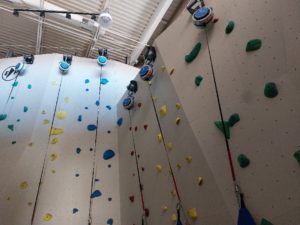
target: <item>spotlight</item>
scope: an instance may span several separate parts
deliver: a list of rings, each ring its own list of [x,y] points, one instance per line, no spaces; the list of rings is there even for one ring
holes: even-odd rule
[[[30,54],[27,54],[23,56],[24,60],[25,63],[28,64],[33,64],[34,60],[34,55]]]
[[[96,15],[92,15],[91,18],[92,20],[96,21],[97,19]]]
[[[13,15],[18,17],[19,15],[19,11],[15,9],[13,11]]]
[[[108,8],[106,9],[100,14],[100,18],[99,23],[100,21],[100,26],[104,28],[108,28],[112,26],[112,17],[109,12]]]
[[[41,12],[40,13],[40,17],[45,18],[45,12],[43,11]]]
[[[71,19],[71,14],[69,13],[67,13],[66,16],[67,19]]]

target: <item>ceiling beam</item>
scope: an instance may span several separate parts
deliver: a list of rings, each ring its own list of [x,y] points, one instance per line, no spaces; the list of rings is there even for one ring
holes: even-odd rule
[[[140,42],[143,43],[148,43],[148,42],[153,34],[169,8],[173,1],[174,0],[161,0],[154,14],[153,14],[148,26],[143,33],[143,34],[140,39]],[[136,61],[142,52],[145,46],[146,45],[141,44],[140,43],[132,53],[130,57],[130,63],[131,65],[135,64]]]
[[[37,55],[41,53],[41,46],[43,34],[44,20],[46,19],[43,17],[39,17],[39,19],[37,31],[36,49],[35,54]],[[40,0],[40,9],[44,9],[44,0]]]
[[[90,43],[88,48],[87,49],[85,56],[87,57],[91,57],[90,56],[99,38],[101,32],[100,21],[100,15],[98,18],[98,22],[99,26],[97,27],[93,37]],[[103,10],[107,8],[108,6],[109,8],[109,0],[105,0],[104,4],[103,5]]]

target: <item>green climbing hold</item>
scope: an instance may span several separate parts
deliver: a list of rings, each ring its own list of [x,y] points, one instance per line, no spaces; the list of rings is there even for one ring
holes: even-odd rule
[[[225,130],[223,127],[222,121],[215,121],[215,124],[218,129],[225,135],[226,139],[230,139],[230,133],[229,126],[230,126],[228,121],[224,121]]]
[[[32,89],[32,85],[30,84],[28,84],[27,88],[30,89]]]
[[[28,111],[28,107],[26,106],[24,106],[23,111],[23,112],[27,112]]]
[[[200,86],[201,82],[203,79],[203,77],[199,75],[200,76],[195,77],[195,84],[197,87]]]
[[[263,218],[261,221],[261,225],[274,225],[272,223],[267,220]]]
[[[229,21],[229,22],[226,27],[225,32],[226,34],[230,34],[233,30],[235,26],[235,22],[233,21]]]
[[[300,150],[296,151],[293,155],[299,164],[300,166]]]
[[[228,121],[229,122],[229,126],[232,127],[238,122],[240,121],[240,117],[238,113],[235,113],[231,115]]]
[[[7,115],[5,114],[0,114],[0,121],[2,121],[6,119],[7,117]]]
[[[246,48],[246,52],[256,51],[256,50],[260,49],[262,45],[262,41],[259,39],[255,39],[248,41]]]
[[[185,56],[185,61],[186,63],[190,63],[196,58],[200,51],[201,47],[201,43],[199,41],[194,47],[190,53]]]
[[[12,125],[8,125],[8,129],[11,129],[9,130],[14,131],[14,125],[10,124]]]
[[[13,141],[10,143],[15,144],[16,144],[16,141]]]
[[[241,168],[245,168],[250,164],[250,160],[249,159],[246,155],[242,154],[241,153],[238,157],[238,159],[237,159],[239,164]]]
[[[277,96],[278,94],[278,90],[276,84],[274,82],[270,82],[266,84],[264,90],[264,95],[269,98],[273,98]]]
[[[15,82],[11,85],[14,87],[16,87],[18,85],[18,81],[13,81]]]

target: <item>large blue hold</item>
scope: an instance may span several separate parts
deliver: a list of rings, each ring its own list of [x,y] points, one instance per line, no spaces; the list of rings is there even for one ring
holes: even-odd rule
[[[113,225],[113,219],[111,218],[107,220],[107,224],[109,225]]]
[[[91,194],[91,198],[94,198],[99,197],[103,194],[98,190],[95,191]]]
[[[123,118],[119,118],[117,121],[117,125],[120,126],[121,126],[123,122]]]
[[[109,82],[108,79],[104,78],[103,77],[100,81],[101,84],[105,85]]]
[[[91,124],[87,126],[87,128],[89,131],[93,131],[97,129],[97,126],[92,124]]]
[[[103,154],[103,158],[104,160],[108,160],[114,157],[115,155],[114,151],[109,149],[110,150],[106,150]]]

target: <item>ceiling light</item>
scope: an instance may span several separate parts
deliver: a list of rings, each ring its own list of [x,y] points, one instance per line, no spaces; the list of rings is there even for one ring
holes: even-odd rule
[[[105,9],[100,15],[99,22],[101,27],[106,28],[108,28],[112,26],[112,16],[110,14],[108,9]]]

